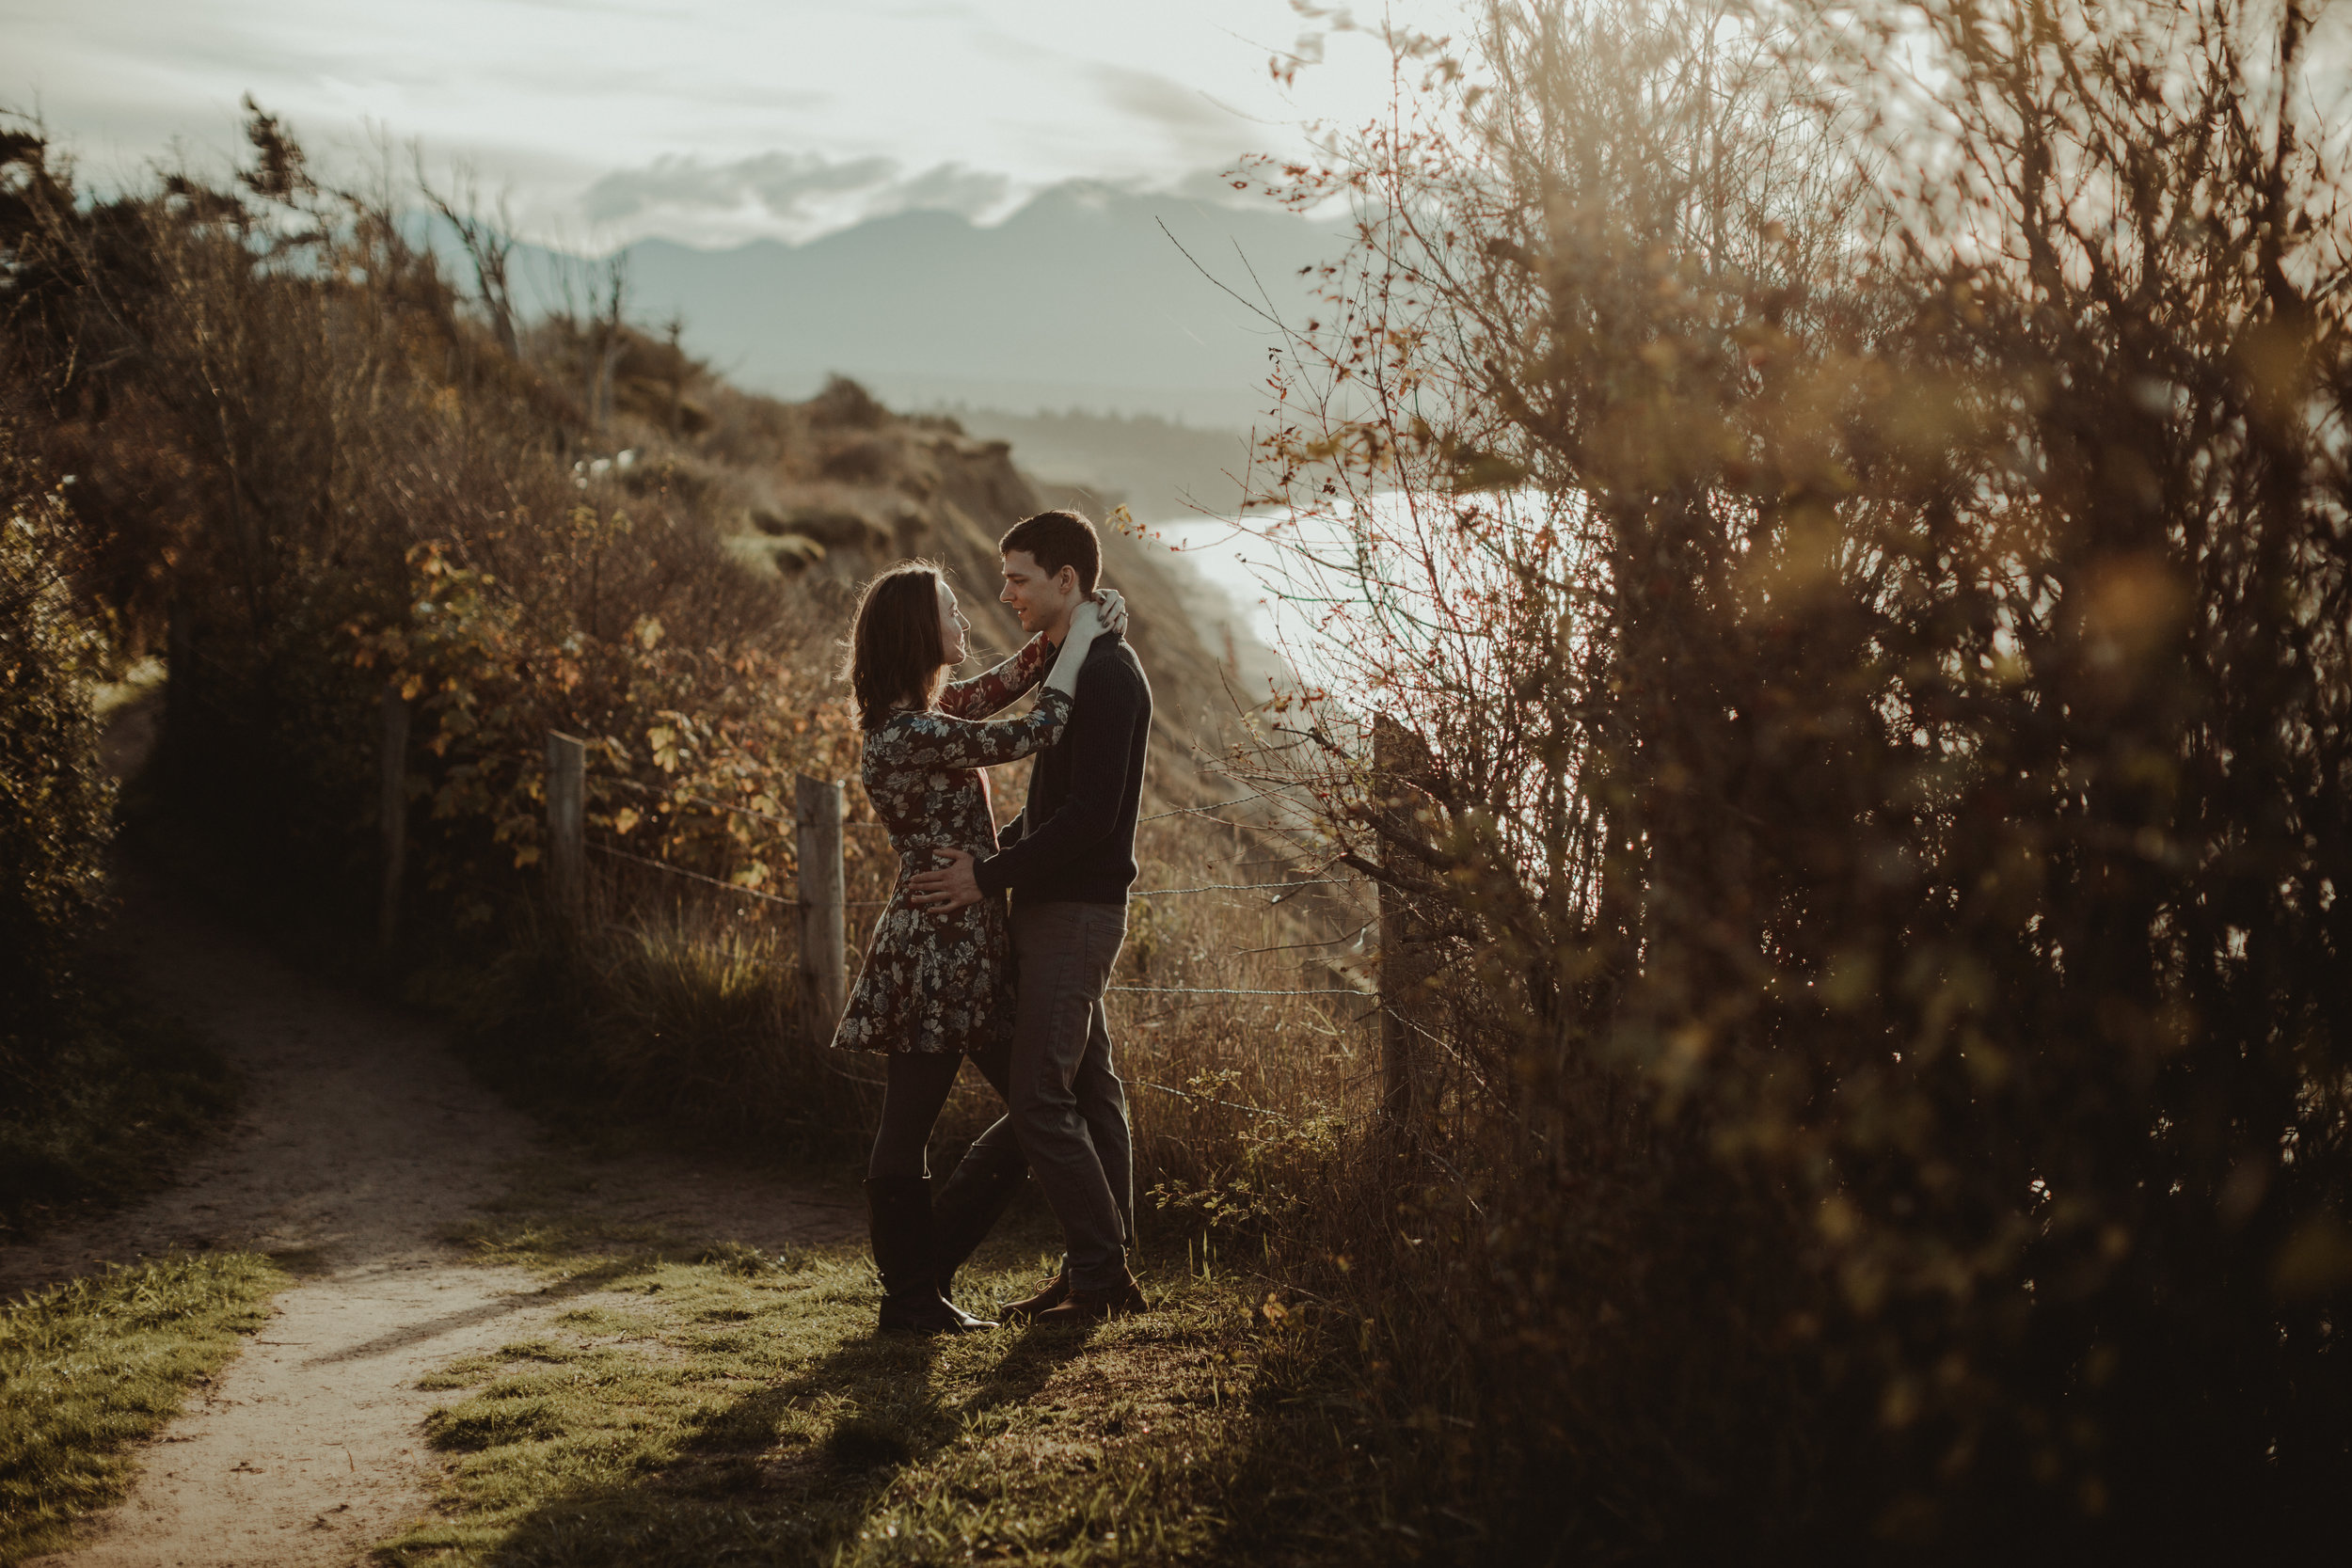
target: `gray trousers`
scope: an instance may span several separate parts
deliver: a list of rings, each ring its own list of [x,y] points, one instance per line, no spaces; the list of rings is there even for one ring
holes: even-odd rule
[[[1025,1158],[1064,1230],[1067,1266],[1073,1289],[1094,1291],[1112,1289],[1126,1275],[1125,1248],[1133,1234],[1133,1153],[1123,1086],[1113,1069],[1102,995],[1124,938],[1125,906],[1068,902],[1015,909],[1011,930],[1018,962],[1017,1022],[1010,1064],[1009,1115],[989,1128],[963,1157],[993,1164]]]

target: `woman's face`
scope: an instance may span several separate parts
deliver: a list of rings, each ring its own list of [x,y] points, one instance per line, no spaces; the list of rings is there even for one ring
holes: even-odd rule
[[[938,584],[942,643],[946,664],[951,667],[962,662],[968,655],[969,623],[961,611],[954,592],[943,578]]]

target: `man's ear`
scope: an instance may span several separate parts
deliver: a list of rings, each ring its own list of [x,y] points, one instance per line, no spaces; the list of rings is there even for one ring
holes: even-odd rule
[[[1073,564],[1066,564],[1055,574],[1054,581],[1057,591],[1066,595],[1075,594],[1078,591],[1078,580]]]

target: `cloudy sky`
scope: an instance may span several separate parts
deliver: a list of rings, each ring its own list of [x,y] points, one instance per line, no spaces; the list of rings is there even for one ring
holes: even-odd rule
[[[707,245],[767,235],[800,240],[888,211],[939,207],[987,222],[1041,187],[1074,177],[1195,189],[1246,150],[1295,151],[1304,120],[1359,122],[1387,101],[1388,56],[1369,37],[1343,34],[1288,88],[1272,80],[1267,62],[1322,25],[1280,0],[0,0],[0,105],[38,112],[92,177],[126,177],[176,153],[219,165],[236,149],[237,100],[249,90],[326,160],[358,165],[373,138],[421,142],[435,167],[469,159],[492,193],[509,192],[526,232],[571,246],[599,248],[654,232]],[[1455,13],[1449,0],[1397,0],[1395,15],[1441,27]]]

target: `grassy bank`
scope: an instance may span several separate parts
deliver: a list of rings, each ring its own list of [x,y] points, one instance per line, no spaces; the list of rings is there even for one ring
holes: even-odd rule
[[[1159,1307],[1149,1316],[1088,1331],[1006,1330],[948,1340],[883,1339],[873,1333],[874,1277],[859,1248],[765,1256],[746,1248],[606,1225],[564,1197],[585,1186],[540,1179],[468,1235],[485,1260],[524,1263],[564,1280],[577,1297],[546,1335],[445,1365],[428,1382],[457,1396],[429,1418],[428,1432],[451,1465],[444,1517],[384,1548],[396,1563],[744,1563],[1360,1561],[1380,1555],[1370,1464],[1354,1463],[1308,1384],[1304,1314],[1269,1301],[1263,1282],[1180,1259],[1146,1278]],[[997,1243],[964,1277],[975,1302],[1024,1291],[1044,1266],[1041,1231]]]
[[[183,1022],[155,1013],[116,994],[94,1005],[55,1048],[36,1078],[14,1085],[0,1112],[0,1242],[28,1236],[82,1209],[117,1203],[166,1182],[176,1159],[193,1140],[224,1122],[237,1101],[234,1076],[213,1044]]]
[[[175,1415],[187,1388],[217,1370],[263,1321],[268,1301],[286,1278],[267,1259],[246,1253],[161,1259],[87,1276],[0,1308],[0,1563],[11,1563],[65,1545],[74,1523],[120,1497],[133,1465],[126,1449]]]

